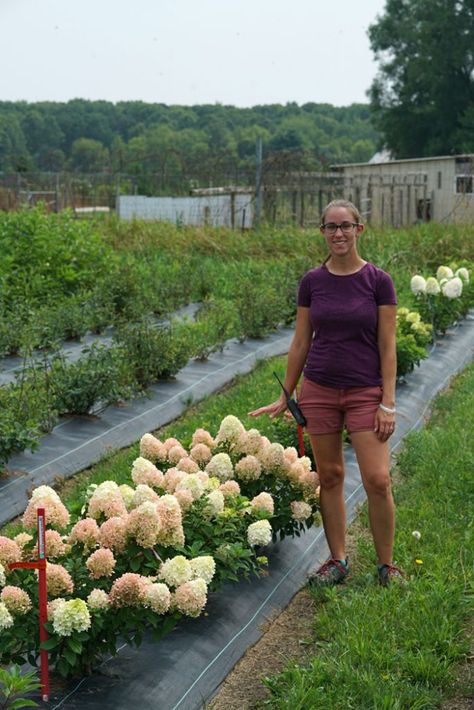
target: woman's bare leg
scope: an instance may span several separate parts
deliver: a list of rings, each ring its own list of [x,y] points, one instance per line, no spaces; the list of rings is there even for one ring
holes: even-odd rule
[[[345,560],[345,538],[346,518],[344,498],[344,463],[342,445],[342,437],[340,433],[335,434],[315,435],[309,435],[314,456],[316,461],[318,474],[320,482],[320,503],[324,529],[332,558],[341,560]]]
[[[351,433],[351,441],[356,453],[363,484],[367,494],[368,502],[369,519],[379,564],[392,564],[395,519],[395,509],[391,490],[389,449],[388,442],[380,442],[375,433],[371,431]]]

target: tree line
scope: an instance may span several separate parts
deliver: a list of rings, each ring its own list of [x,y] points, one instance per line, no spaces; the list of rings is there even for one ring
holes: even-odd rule
[[[51,102],[0,102],[0,172],[66,171],[82,173],[112,172],[133,175],[159,174],[163,188],[182,182],[207,186],[210,178],[238,179],[247,174],[255,175],[255,148],[257,136],[262,138],[266,155],[299,154],[305,168],[322,169],[335,162],[367,161],[376,150],[378,135],[370,121],[369,107],[360,103],[341,108],[325,104],[308,103],[301,106],[295,103],[256,106],[248,108],[220,105],[173,106],[135,101],[111,102],[76,99],[65,103]]]

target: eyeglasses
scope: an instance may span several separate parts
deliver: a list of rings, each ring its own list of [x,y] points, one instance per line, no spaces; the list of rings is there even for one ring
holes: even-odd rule
[[[321,225],[323,230],[330,235],[335,234],[339,227],[343,233],[350,233],[352,229],[358,225],[358,223],[354,222],[345,221],[340,224],[337,224],[332,222]]]

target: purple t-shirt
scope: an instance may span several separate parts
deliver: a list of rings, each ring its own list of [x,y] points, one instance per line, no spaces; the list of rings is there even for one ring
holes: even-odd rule
[[[358,272],[348,275],[334,275],[323,265],[307,272],[301,280],[298,295],[298,306],[309,307],[314,334],[304,370],[305,377],[323,386],[340,388],[376,386],[381,384],[380,361],[377,341],[378,305],[396,305],[396,294],[390,275],[368,261]]]

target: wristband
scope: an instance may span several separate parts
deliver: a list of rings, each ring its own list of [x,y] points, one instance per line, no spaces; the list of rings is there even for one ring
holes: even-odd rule
[[[388,414],[395,414],[397,410],[395,409],[397,408],[390,408],[386,406],[381,403],[378,404],[380,405],[378,405],[381,410]]]

